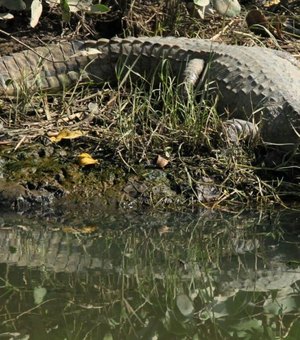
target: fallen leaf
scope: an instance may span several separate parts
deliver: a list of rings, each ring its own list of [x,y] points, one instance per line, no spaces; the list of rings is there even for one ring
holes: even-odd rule
[[[90,154],[86,153],[83,153],[78,156],[79,162],[80,165],[83,166],[98,164],[99,162],[99,161],[94,159]]]
[[[167,233],[171,232],[171,228],[166,225],[164,225],[158,229],[159,234],[160,236],[166,233]]]
[[[43,10],[43,8],[42,4],[40,0],[33,0],[31,6],[31,16],[30,25],[33,29],[38,23]]]
[[[82,136],[84,136],[83,135],[82,131],[79,130],[75,131],[71,131],[67,129],[62,129],[57,136],[54,136],[50,137],[51,142],[56,143],[60,142],[63,139],[73,139],[78,138]]]
[[[268,21],[264,14],[259,10],[255,9],[254,9],[250,11],[249,11],[246,17],[246,22],[249,28],[252,29],[252,26],[256,25],[260,25],[266,27],[268,27]]]
[[[276,37],[282,39],[282,24],[278,19],[277,17],[273,20],[270,21],[260,10],[254,9],[250,11],[249,11],[246,17],[246,22],[250,30],[256,34],[264,36],[270,36],[270,33]]]
[[[14,18],[14,16],[10,13],[0,13],[0,20],[9,20]]]
[[[166,159],[159,155],[158,154],[156,161],[156,166],[162,169],[166,167],[169,163],[169,160]]]

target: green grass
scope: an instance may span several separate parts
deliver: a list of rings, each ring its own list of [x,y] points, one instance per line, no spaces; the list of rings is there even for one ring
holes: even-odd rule
[[[151,169],[155,168],[155,160],[158,155],[169,160],[169,164],[163,171],[167,185],[180,197],[181,204],[186,207],[200,204],[215,207],[227,205],[234,209],[242,206],[254,204],[265,205],[272,203],[281,203],[280,193],[285,184],[280,173],[272,176],[264,175],[259,165],[255,166],[254,146],[242,141],[238,146],[227,139],[223,124],[217,109],[217,97],[200,88],[184,93],[181,85],[171,73],[167,63],[157,66],[156,76],[147,78],[121,68],[117,72],[118,83],[113,87],[103,84],[101,89],[96,89],[92,84],[88,87],[76,86],[76,91],[64,91],[62,95],[47,95],[37,93],[18,102],[18,98],[7,106],[8,121],[15,121],[15,125],[27,123],[30,114],[30,124],[38,124],[38,132],[25,131],[24,135],[54,132],[67,128],[73,130],[81,129],[87,135],[84,151],[96,154],[100,150],[102,159],[109,167],[114,166],[124,168],[125,172],[138,175],[142,181],[152,176]],[[164,193],[154,196],[150,189],[148,201],[153,206],[159,205]],[[30,164],[32,155],[27,161],[23,151],[20,166],[9,163],[9,171],[20,168],[24,162]],[[293,183],[293,195],[297,194],[299,187]],[[62,165],[64,161],[59,154],[56,158]],[[71,152],[76,148],[76,144],[67,148]],[[80,116],[79,120],[68,117],[76,116],[77,112]],[[74,159],[74,154],[69,154],[68,159]],[[97,109],[91,114],[91,105]],[[173,207],[178,204],[173,199]],[[106,167],[102,161],[101,168]],[[18,154],[13,158],[18,159]]]

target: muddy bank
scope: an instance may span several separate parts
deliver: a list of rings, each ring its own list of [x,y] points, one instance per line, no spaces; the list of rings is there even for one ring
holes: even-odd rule
[[[147,153],[147,157],[141,161],[140,149],[134,149],[135,155],[119,150],[117,146],[104,139],[91,141],[85,136],[53,143],[48,136],[25,142],[16,149],[17,141],[2,148],[0,155],[0,209],[27,212],[38,211],[45,214],[60,210],[79,209],[93,207],[100,207],[128,209],[154,209],[172,210],[193,209],[201,207],[215,208],[226,207],[234,210],[249,206],[267,206],[280,203],[277,199],[275,190],[282,190],[286,184],[283,180],[277,188],[278,179],[273,179],[274,186],[266,185],[271,182],[263,181],[257,176],[258,170],[250,164],[251,158],[248,159],[248,170],[236,165],[237,160],[245,160],[245,151],[237,146],[209,151],[202,149],[203,154],[194,154],[187,150],[180,156],[168,159],[158,155],[159,148]],[[92,160],[91,164],[82,163],[81,154],[89,155],[88,161]],[[295,188],[295,197],[297,193],[297,184],[289,183],[291,189]]]
[[[73,207],[95,205],[128,209],[139,208],[181,209],[203,207],[217,208],[225,206],[235,210],[251,205],[266,206],[273,204],[282,204],[282,199],[298,199],[300,195],[298,164],[272,166],[281,162],[275,155],[266,155],[266,151],[259,144],[244,142],[236,144],[229,143],[224,132],[220,112],[216,112],[215,99],[208,95],[203,102],[182,103],[172,79],[164,72],[165,80],[158,89],[143,81],[137,85],[130,82],[118,84],[79,86],[50,95],[42,92],[23,91],[14,98],[0,98],[0,206],[2,210],[12,209],[18,211],[50,211],[56,207]],[[233,19],[221,17],[217,14],[200,19],[189,12],[183,2],[168,3],[156,1],[150,6],[147,1],[137,1],[117,9],[113,4],[110,12],[97,17],[80,12],[71,15],[71,20],[67,25],[63,24],[60,9],[44,7],[39,23],[34,29],[29,27],[29,14],[25,12],[15,12],[13,21],[3,23],[2,29],[7,30],[0,40],[2,55],[24,49],[23,41],[33,47],[45,43],[76,39],[94,39],[119,35],[146,35],[168,35],[212,38],[229,43],[251,45],[260,38],[266,46],[275,47],[272,38],[254,36],[245,24],[246,12]],[[289,43],[282,43],[282,48],[292,52],[297,50],[297,38],[290,37]],[[57,138],[67,132],[67,138]]]
[[[154,164],[137,164],[129,170],[127,164],[113,158],[106,160],[104,153],[93,155],[98,163],[91,165],[82,166],[79,161],[77,147],[79,142],[73,142],[75,150],[71,147],[72,142],[67,146],[56,145],[44,146],[36,142],[23,150],[13,151],[9,148],[0,154],[1,168],[0,179],[0,209],[12,209],[18,211],[29,211],[33,209],[47,210],[62,205],[67,206],[66,201],[74,208],[76,204],[89,206],[96,203],[102,206],[129,208],[152,207],[169,207],[174,209],[180,206],[190,205],[197,198],[192,198],[192,188],[188,190],[188,183],[180,184],[175,176],[176,170],[171,165],[166,169],[160,169]],[[220,192],[213,182],[207,178],[203,178],[203,187],[198,186],[198,201],[209,202],[218,197]]]

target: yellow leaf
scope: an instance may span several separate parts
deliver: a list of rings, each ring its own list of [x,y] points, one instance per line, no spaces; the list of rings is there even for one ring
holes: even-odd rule
[[[56,137],[54,136],[52,136],[49,138],[52,143],[55,143],[56,141]]]
[[[64,137],[62,138],[65,139],[73,139],[78,138],[82,136],[83,136],[83,135],[82,131],[78,130],[76,131],[68,131],[67,135]]]
[[[92,160],[92,156],[90,154],[86,153],[82,153],[77,157],[82,158],[91,158]]]
[[[87,153],[83,153],[78,156],[79,162],[79,163],[81,166],[85,166],[90,165],[97,164],[100,162],[97,160],[93,159],[91,155]]]
[[[57,143],[61,141],[63,139],[73,139],[78,138],[82,136],[84,136],[83,135],[82,131],[79,130],[75,131],[71,131],[67,129],[62,129],[57,136],[54,136],[50,137],[50,139],[53,143]]]

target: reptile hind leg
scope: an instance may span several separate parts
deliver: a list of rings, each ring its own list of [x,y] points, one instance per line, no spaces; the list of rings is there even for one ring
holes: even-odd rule
[[[258,138],[258,128],[256,124],[252,122],[240,119],[231,119],[225,121],[223,127],[224,125],[224,130],[225,134],[227,137],[228,141],[232,143],[237,144],[241,141],[250,140],[252,141]]]
[[[200,59],[193,59],[188,62],[188,63],[183,73],[181,84],[181,95],[183,99],[185,99],[189,98],[191,93],[194,93],[197,84],[201,85],[203,78],[203,72],[205,68],[205,64],[204,60]]]

